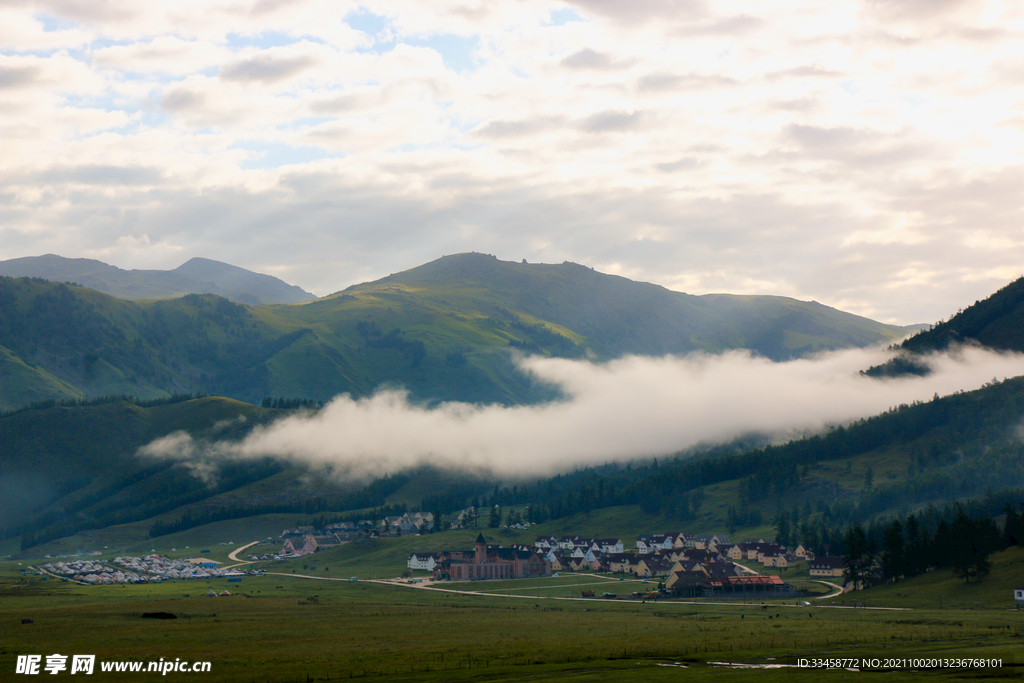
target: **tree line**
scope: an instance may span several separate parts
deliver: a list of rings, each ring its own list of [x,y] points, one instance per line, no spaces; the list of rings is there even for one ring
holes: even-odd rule
[[[996,551],[1024,544],[1024,503],[1013,505],[1007,502],[1002,510],[1005,520],[1001,529],[993,517],[983,513],[984,504],[976,502],[972,507],[983,510],[981,515],[972,515],[962,503],[956,503],[941,510],[931,508],[922,513],[877,523],[866,529],[857,524],[847,530],[843,540],[844,552],[845,580],[857,586],[896,581],[937,569],[948,569],[967,583],[981,581],[991,570],[989,556]],[[1016,490],[1017,500],[1024,498],[1024,491]]]

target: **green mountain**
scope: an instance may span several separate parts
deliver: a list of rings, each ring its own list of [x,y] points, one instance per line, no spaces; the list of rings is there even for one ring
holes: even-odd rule
[[[274,277],[253,272],[227,264],[203,258],[194,258],[175,269],[169,271],[151,270],[125,270],[91,259],[72,259],[49,254],[44,256],[18,258],[0,262],[0,276],[13,277],[37,277],[56,282],[72,282],[119,298],[133,300],[172,298],[191,293],[199,294],[212,293],[236,302],[253,305],[283,303],[299,303],[316,299],[314,295]]]
[[[1024,336],[1021,332],[1024,328],[1024,278],[1020,278],[1002,288],[987,298],[959,311],[949,319],[921,331],[901,342],[899,355],[885,364],[870,368],[864,372],[869,376],[884,377],[907,375],[925,375],[931,372],[921,357],[929,353],[941,351],[960,344],[975,344],[1001,351],[1024,352]]]
[[[375,282],[350,288],[343,294],[393,296],[399,301],[420,300],[416,303],[434,307],[437,311],[468,309],[488,318],[497,326],[516,322],[515,317],[536,319],[604,359],[625,354],[681,354],[699,350],[715,353],[733,348],[747,348],[778,361],[824,350],[868,345],[902,336],[903,328],[886,325],[813,302],[804,302],[784,297],[717,294],[693,296],[599,272],[573,263],[553,265],[504,262],[483,254],[463,254],[444,258]]]
[[[81,287],[32,279],[0,278],[0,377],[5,379],[0,409],[11,409],[33,401],[127,394],[149,399],[190,392],[221,395],[253,403],[273,395],[325,401],[341,393],[365,397],[384,384],[405,386],[416,399],[516,403],[551,399],[554,390],[515,370],[513,352],[608,360],[625,354],[676,354],[744,348],[777,361],[823,350],[882,343],[898,339],[904,331],[818,304],[779,297],[716,295],[692,296],[598,272],[575,264],[547,265],[504,262],[478,253],[448,257],[305,304],[246,306],[212,295],[193,294],[170,300],[124,301]]]

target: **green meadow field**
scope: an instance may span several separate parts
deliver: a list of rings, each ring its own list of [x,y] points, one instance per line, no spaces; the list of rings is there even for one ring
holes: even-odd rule
[[[169,673],[168,680],[283,682],[363,678],[381,681],[537,681],[563,678],[573,681],[700,681],[712,675],[723,680],[860,680],[870,672],[798,668],[799,660],[819,658],[892,659],[970,658],[1002,661],[1001,668],[887,666],[886,680],[992,680],[1024,678],[1024,613],[1012,607],[1012,595],[1003,585],[1024,577],[1024,551],[1015,548],[994,556],[993,572],[983,583],[970,587],[938,573],[802,607],[795,600],[736,603],[705,601],[633,601],[620,598],[657,584],[604,576],[564,574],[556,578],[438,584],[443,590],[373,580],[372,574],[393,576],[404,568],[393,561],[420,537],[357,545],[308,558],[259,565],[269,573],[229,584],[226,579],[123,586],[82,586],[22,573],[31,562],[0,562],[0,680],[30,680],[13,674],[18,654],[95,654],[98,661],[211,661],[209,674]],[[97,679],[144,680],[157,674],[99,672]],[[580,599],[583,589],[617,593],[620,599]],[[214,546],[206,556],[225,561],[232,547]],[[174,620],[142,618],[145,612],[173,612]],[[781,667],[755,669],[726,667],[715,662]],[[231,597],[204,598],[210,589],[234,593]],[[938,590],[948,597],[940,609],[933,597]]]

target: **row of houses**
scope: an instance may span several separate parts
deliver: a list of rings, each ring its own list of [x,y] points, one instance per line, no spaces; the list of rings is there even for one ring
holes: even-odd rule
[[[635,553],[639,555],[664,555],[669,553],[685,551],[707,551],[725,556],[734,562],[755,561],[767,567],[787,568],[815,557],[810,549],[802,545],[792,552],[783,546],[762,539],[732,544],[726,535],[697,535],[683,532],[674,533],[643,535],[636,539]],[[556,552],[567,552],[565,559],[584,557],[592,565],[597,554],[623,553],[623,542],[619,539],[589,539],[573,536],[569,537],[539,537],[533,545],[538,549]],[[549,555],[549,559],[555,562],[555,555]]]
[[[370,520],[362,520],[354,522],[338,522],[319,528],[308,526],[302,526],[282,532],[281,536],[283,547],[277,557],[291,558],[309,554],[332,548],[347,542],[364,538],[372,534],[393,535],[411,535],[431,530],[434,525],[434,515],[429,512],[409,512],[402,515],[386,516],[376,524]]]
[[[686,532],[676,532],[674,533],[643,535],[638,538],[636,544],[637,552],[644,554],[652,554],[659,550],[684,549],[709,550],[713,552],[719,552],[721,548],[732,544],[726,535],[710,535],[704,534],[696,535]]]
[[[640,535],[636,540],[635,552],[642,555],[660,553],[673,550],[704,550],[727,555],[735,561],[746,560],[757,561],[768,566],[786,567],[813,558],[814,553],[802,544],[792,551],[783,546],[760,539],[733,544],[727,535],[719,534],[702,534],[696,535],[686,532]],[[605,553],[624,552],[622,539],[588,539],[577,536],[558,537],[543,536],[537,538],[534,544],[536,548],[570,550],[583,546],[588,546]]]
[[[636,538],[635,551],[640,554],[654,554],[660,551],[671,550],[709,550],[719,553],[721,548],[731,545],[729,538],[724,535],[696,535],[685,532],[643,535]],[[586,538],[578,536],[540,536],[536,540],[533,546],[546,549],[570,549],[582,546],[589,546],[607,553],[620,553],[625,551],[623,539],[613,538]]]
[[[435,521],[433,513],[427,512],[408,512],[402,515],[387,516],[380,522],[380,532],[386,535],[412,535],[427,532],[433,529]]]
[[[735,561],[755,561],[767,567],[782,568],[792,567],[813,557],[813,553],[802,544],[792,551],[781,545],[760,539],[755,541],[748,541],[735,544],[723,549],[726,555]]]
[[[689,553],[710,553],[711,557],[720,556],[733,562],[754,561],[767,567],[786,568],[813,558],[813,552],[801,545],[794,551],[762,539],[732,544],[726,535],[696,535],[685,533],[648,534],[638,537],[633,553],[625,553],[622,539],[573,536],[542,536],[537,538],[532,546],[514,546],[518,549],[539,552],[552,564],[553,571],[574,571],[583,570],[637,573],[647,576],[666,575],[667,571],[676,561],[690,557]],[[410,556],[408,564],[410,569],[432,570],[440,556],[435,553],[416,553]],[[643,565],[639,565],[639,558],[649,558]]]
[[[387,516],[377,522],[370,520],[361,520],[354,522],[337,522],[318,528],[310,526],[303,526],[283,531],[280,538],[284,544],[279,556],[295,557],[332,548],[343,543],[364,538],[372,534],[385,535],[412,535],[429,531],[434,528],[434,514],[429,512],[408,512],[401,515]]]

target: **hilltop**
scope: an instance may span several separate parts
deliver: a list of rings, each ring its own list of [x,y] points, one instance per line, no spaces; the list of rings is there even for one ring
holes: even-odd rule
[[[470,308],[498,322],[507,322],[518,313],[553,325],[554,331],[567,330],[569,339],[582,344],[600,357],[613,357],[628,353],[650,355],[681,354],[699,350],[715,353],[728,349],[747,348],[774,360],[785,360],[818,351],[869,345],[904,335],[903,328],[879,323],[820,304],[773,296],[745,296],[725,294],[690,295],[604,273],[570,262],[555,265],[506,262],[484,254],[463,254],[444,257],[414,269],[346,290],[343,294],[419,293],[436,306],[460,306]]]

